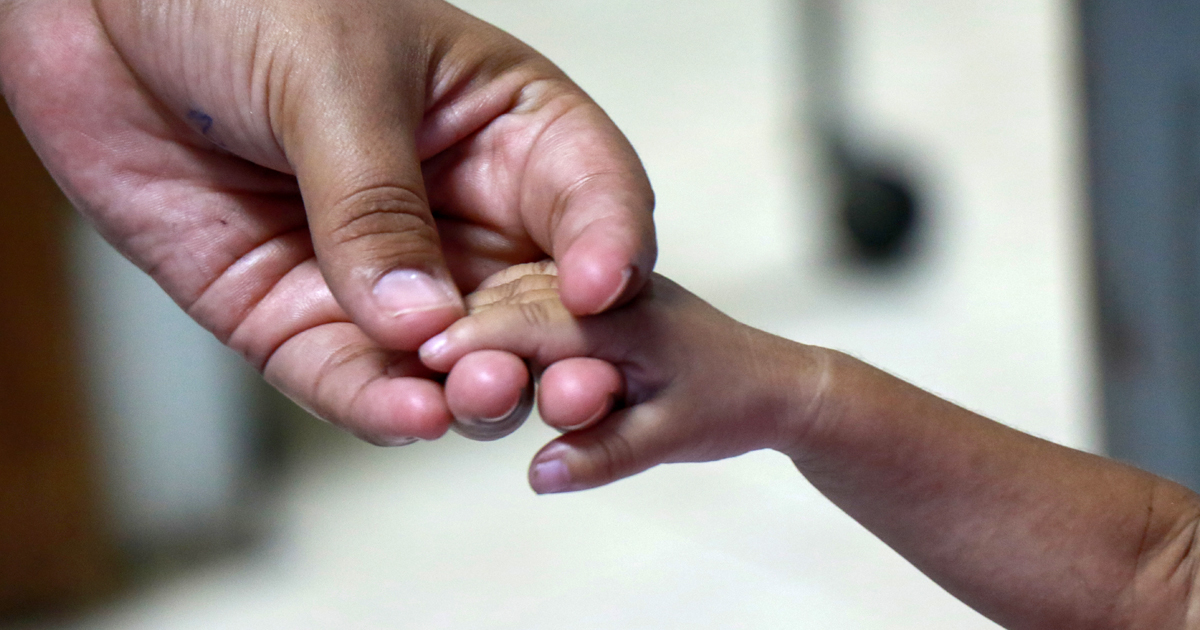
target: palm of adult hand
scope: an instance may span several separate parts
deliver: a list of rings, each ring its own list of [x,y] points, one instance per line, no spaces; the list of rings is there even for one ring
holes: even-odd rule
[[[631,153],[599,109],[521,46],[507,46],[508,56],[471,55],[470,45],[446,36],[450,49],[428,53],[430,76],[406,77],[364,90],[388,103],[382,111],[304,93],[329,77],[302,70],[299,50],[271,37],[271,29],[298,28],[264,9],[172,3],[114,3],[97,15],[88,1],[19,4],[0,46],[5,94],[47,165],[73,201],[123,253],[152,275],[195,319],[261,369],[275,385],[314,412],[378,443],[394,443],[410,436],[434,438],[451,422],[439,386],[410,352],[388,335],[386,317],[361,326],[364,296],[345,286],[355,277],[335,252],[321,258],[314,253],[345,243],[358,258],[387,258],[415,234],[435,249],[441,233],[448,267],[459,285],[467,290],[498,268],[564,251],[578,238],[609,255],[645,256],[628,242],[629,222],[603,194],[590,218],[564,210],[602,185],[620,191],[616,201],[649,209],[649,190]],[[428,194],[438,230],[411,211],[387,212],[391,203],[347,221],[335,211],[343,201],[373,196],[380,190],[397,190],[418,197]],[[404,159],[406,150],[424,162],[424,177],[392,186],[385,167]],[[407,135],[370,137],[405,117],[412,123]],[[417,343],[457,316],[452,313],[427,323]],[[412,113],[404,99],[416,90],[425,98]],[[458,13],[447,14],[456,29],[473,26]],[[332,221],[331,239],[313,238]]]

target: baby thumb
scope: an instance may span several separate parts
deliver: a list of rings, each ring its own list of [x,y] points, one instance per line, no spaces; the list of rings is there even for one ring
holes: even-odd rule
[[[666,461],[670,446],[656,428],[662,424],[653,420],[656,413],[650,405],[645,404],[617,412],[593,428],[571,433],[550,443],[536,455],[529,470],[529,482],[534,491],[540,494],[570,492],[599,487],[644,471]]]

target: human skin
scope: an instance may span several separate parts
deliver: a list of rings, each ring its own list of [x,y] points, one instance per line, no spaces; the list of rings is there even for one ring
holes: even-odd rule
[[[615,311],[581,319],[570,314],[557,298],[551,265],[519,267],[488,287],[472,314],[425,344],[421,358],[433,369],[453,372],[460,357],[487,347],[514,353],[545,369],[539,394],[542,413],[561,429],[609,406],[603,399],[571,402],[551,370],[566,362],[586,361],[622,399],[611,413],[550,443],[534,457],[529,480],[538,493],[576,491],[604,485],[663,463],[712,461],[767,447],[784,453],[824,495],[962,601],[1008,628],[1190,628],[1200,626],[1200,593],[1195,592],[1200,497],[1175,483],[1118,463],[1029,436],[958,407],[842,353],[785,340],[737,323],[670,281],[656,274],[638,297]]]
[[[442,435],[453,418],[440,385],[412,351],[465,312],[460,295],[500,268],[552,256],[562,267],[564,300],[575,313],[596,313],[626,300],[641,288],[654,265],[653,195],[637,155],[602,110],[555,66],[518,40],[438,0],[0,0],[0,89],[32,144],[71,201],[114,246],[154,278],[192,317],[252,363],[278,388],[315,413],[377,444],[395,444]],[[483,357],[479,371],[491,370],[493,390],[474,397],[516,398],[525,367],[511,357],[497,362]]]

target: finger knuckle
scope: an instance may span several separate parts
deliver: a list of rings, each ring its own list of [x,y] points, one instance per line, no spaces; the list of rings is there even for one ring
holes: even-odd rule
[[[436,238],[436,228],[431,220],[425,199],[421,193],[408,187],[397,185],[386,185],[363,189],[350,194],[333,206],[332,216],[335,217],[330,236],[334,244],[341,246],[385,235],[392,242],[407,236],[412,242],[427,242],[432,238]]]
[[[362,383],[355,389],[348,392],[341,380],[344,373],[355,364],[370,358],[374,349],[364,345],[348,345],[329,354],[316,369],[310,388],[314,395],[315,401],[320,415],[335,424],[344,424],[344,417],[334,411],[345,407],[339,404],[340,400],[349,394],[350,407],[357,401],[366,385]]]
[[[514,294],[525,294],[535,291],[552,290],[557,291],[559,284],[557,276],[542,274],[532,274],[519,278],[515,284]]]
[[[513,296],[512,301],[516,303],[536,303],[542,306],[546,313],[547,318],[553,318],[558,315],[565,312],[565,307],[562,306],[558,291],[554,289],[530,289]]]
[[[515,305],[515,307],[526,324],[534,328],[540,328],[550,324],[552,319],[545,303],[541,302],[523,302]]]
[[[619,433],[612,433],[596,443],[596,463],[595,472],[601,480],[608,481],[619,479],[629,474],[635,459],[635,450],[629,440]]]

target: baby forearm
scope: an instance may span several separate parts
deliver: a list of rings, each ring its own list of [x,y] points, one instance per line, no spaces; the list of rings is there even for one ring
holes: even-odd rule
[[[1191,546],[1200,514],[1200,498],[1182,487],[1139,470],[1040,440],[982,418],[844,355],[831,352],[826,386],[808,428],[789,454],[809,480],[839,506],[953,594],[1004,625],[1016,628],[1130,627],[1183,628],[1197,560]]]
[[[625,380],[624,406],[589,429],[568,432],[534,457],[530,481],[539,493],[579,490],[603,485],[668,461],[711,461],[768,446],[792,456],[801,471],[829,498],[952,593],[985,614],[1012,628],[1141,627],[1160,629],[1185,625],[1195,561],[1192,544],[1200,514],[1200,499],[1182,487],[1114,462],[1045,442],[982,418],[844,355],[795,343],[737,324],[668,280],[657,276],[632,304],[602,316],[580,319],[565,312],[553,291],[503,292],[511,308],[493,306],[451,326],[442,349],[422,356],[433,369],[448,369],[470,350],[505,349],[547,366],[574,356],[607,361]]]

